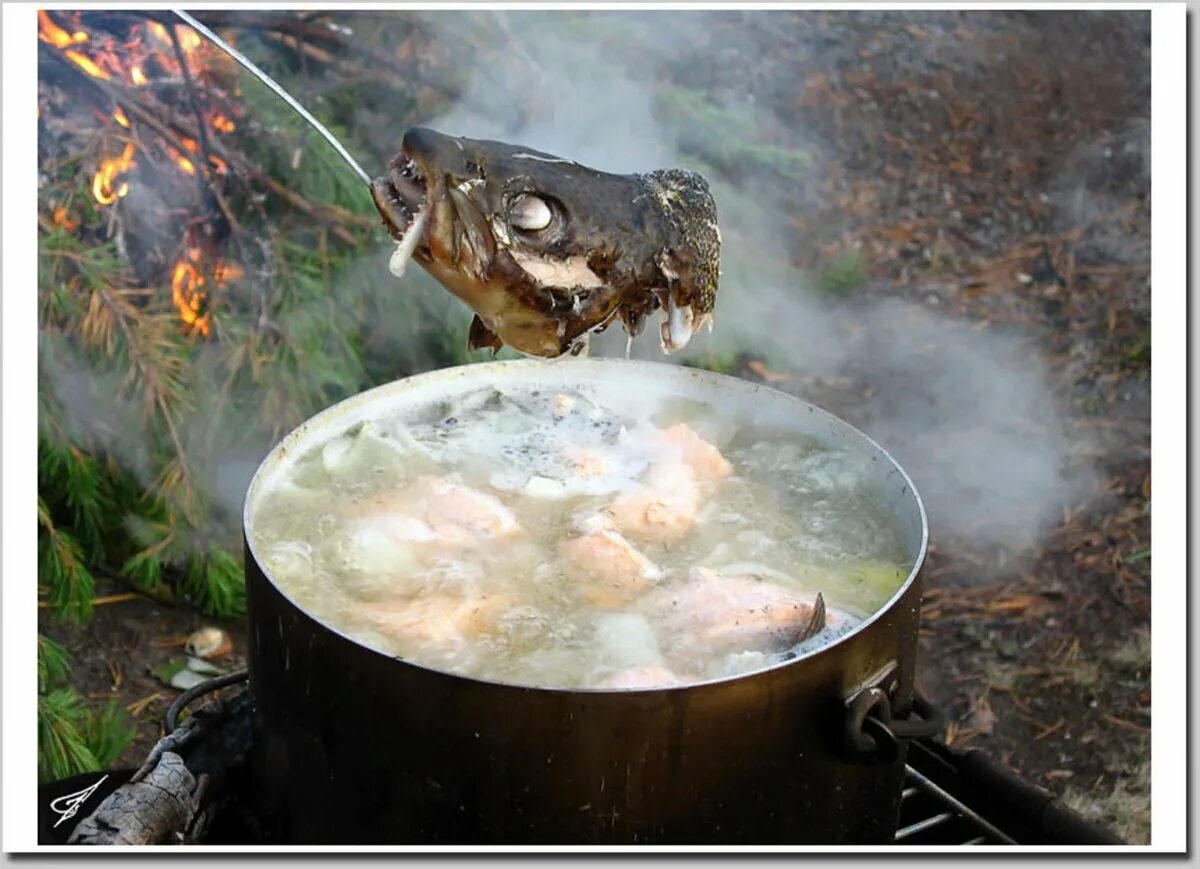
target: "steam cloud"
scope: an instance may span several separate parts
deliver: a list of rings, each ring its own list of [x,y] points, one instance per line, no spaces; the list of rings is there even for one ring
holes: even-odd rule
[[[694,337],[685,358],[755,349],[780,369],[815,375],[849,371],[861,374],[874,388],[871,398],[858,400],[847,415],[894,456],[909,472],[927,504],[934,540],[957,536],[980,546],[1001,545],[1018,553],[1035,543],[1041,531],[1092,486],[1090,473],[1064,470],[1071,444],[1053,398],[1044,365],[1024,335],[980,330],[922,305],[897,299],[847,306],[826,305],[812,291],[810,277],[791,267],[784,235],[791,222],[767,190],[730,185],[706,170],[717,200],[724,243],[715,332]],[[611,172],[635,172],[671,166],[698,168],[680,144],[704,132],[662,120],[652,98],[663,71],[709,51],[734,64],[758,57],[764,49],[747,35],[743,44],[729,44],[729,29],[721,31],[721,45],[713,45],[711,15],[590,16],[591,25],[560,15],[508,14],[505,24],[525,55],[523,64],[478,67],[459,107],[429,124],[450,134],[518,142]],[[756,105],[744,93],[737,95],[760,128],[813,155],[813,174],[836,155],[833,148]],[[625,58],[654,58],[637,66],[601,53],[587,35],[590,26],[626,25]],[[615,327],[592,341],[592,355],[625,355],[625,336]],[[662,359],[653,322],[632,348],[636,358]],[[751,91],[785,85],[771,78],[788,75],[765,66],[747,71]],[[452,30],[457,24],[451,16],[433,16],[435,24]],[[496,113],[496,107],[525,107],[524,115]]]

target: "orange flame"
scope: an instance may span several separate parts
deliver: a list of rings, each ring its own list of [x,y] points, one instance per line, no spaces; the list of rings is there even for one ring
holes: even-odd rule
[[[207,314],[200,313],[207,295],[200,289],[204,284],[204,279],[197,268],[186,260],[181,260],[175,266],[172,278],[172,300],[179,312],[181,318],[186,325],[193,326],[203,335],[208,336],[210,326]],[[193,249],[195,260],[199,255],[199,249]]]
[[[235,123],[223,115],[217,114],[211,119],[211,123],[214,128],[220,132],[225,133],[231,133],[235,131],[236,127]]]
[[[176,149],[167,145],[167,150],[171,158],[182,171],[189,175],[196,175],[196,170],[195,163]]]
[[[203,289],[205,282],[204,276],[196,265],[202,256],[199,247],[191,247],[175,265],[172,277],[172,300],[179,312],[180,317],[185,324],[195,328],[201,335],[208,336],[211,326],[211,315],[204,310],[208,295]],[[217,287],[223,287],[228,281],[244,276],[244,271],[239,265],[219,263],[212,269],[211,275]]]
[[[135,65],[131,68],[130,77],[133,84],[138,85],[145,85],[148,81],[140,66]]]
[[[78,225],[77,221],[72,218],[66,207],[59,207],[53,210],[52,219],[53,224],[62,228],[68,231],[73,231]]]
[[[87,73],[93,77],[105,80],[111,79],[111,75],[106,71],[100,67],[89,57],[77,51],[72,50],[68,50],[63,53],[79,66]]]
[[[64,49],[73,44],[87,42],[88,38],[87,34],[82,32],[69,33],[57,25],[44,10],[38,10],[39,30],[39,39],[49,43],[60,49]]]
[[[227,174],[228,170],[228,165],[223,159],[215,155],[210,155],[209,160],[219,174]]]
[[[121,156],[111,160],[103,161],[99,170],[93,178],[92,187],[93,196],[101,205],[109,205],[127,194],[129,189],[127,183],[121,182],[119,186],[113,187],[117,176],[126,172],[135,165],[133,158],[135,151],[134,144],[128,143]]]
[[[124,112],[120,106],[116,106],[112,117],[117,121],[117,123],[126,128],[130,128],[131,124]]]

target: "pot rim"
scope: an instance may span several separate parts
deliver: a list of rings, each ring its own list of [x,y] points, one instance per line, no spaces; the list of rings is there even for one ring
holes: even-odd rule
[[[442,677],[528,691],[622,695],[691,690],[713,685],[736,682],[797,665],[825,654],[831,654],[873,625],[891,611],[915,582],[925,562],[929,537],[928,519],[923,500],[904,468],[878,443],[853,425],[823,409],[776,388],[720,373],[660,361],[599,358],[565,361],[522,358],[470,363],[422,372],[362,391],[329,406],[303,421],[280,439],[266,454],[249,482],[243,502],[242,528],[245,545],[257,568],[277,592],[294,607],[321,627],[370,652]],[[276,581],[256,550],[250,532],[250,505],[259,481],[273,470],[279,458],[304,441],[310,430],[323,428],[332,420],[406,384],[464,377],[470,372],[482,372],[481,383],[486,383],[486,372],[520,368],[536,369],[546,365],[565,365],[581,368],[600,366],[607,368],[625,366],[634,369],[652,368],[661,371],[685,371],[696,379],[736,390],[751,389],[775,394],[803,409],[816,413],[859,437],[889,463],[892,469],[898,472],[916,504],[920,519],[920,543],[908,575],[889,599],[861,622],[829,642],[788,660],[733,675],[675,685],[638,688],[554,687],[487,679],[448,672],[385,652],[319,619],[302,606]],[[587,381],[586,372],[580,372],[582,381]]]

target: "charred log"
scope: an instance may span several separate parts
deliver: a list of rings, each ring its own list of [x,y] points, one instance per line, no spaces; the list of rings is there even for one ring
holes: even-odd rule
[[[131,780],[109,795],[89,816],[79,821],[67,844],[92,845],[190,844],[219,839],[256,840],[254,819],[244,803],[247,786],[246,758],[252,744],[251,693],[245,690],[226,701],[217,698],[196,709],[192,716],[161,739]]]

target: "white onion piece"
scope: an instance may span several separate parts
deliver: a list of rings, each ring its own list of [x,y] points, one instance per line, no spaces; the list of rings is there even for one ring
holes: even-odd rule
[[[560,481],[541,476],[532,476],[522,489],[523,494],[529,497],[542,500],[560,500],[566,498],[569,494],[568,486]]]
[[[322,463],[326,471],[330,473],[335,473],[344,468],[348,462],[350,453],[354,446],[354,442],[348,437],[344,435],[327,442],[321,449],[321,455]]]
[[[621,613],[601,616],[595,622],[596,639],[605,662],[616,669],[662,664],[662,658],[654,632],[645,617],[636,614]]]

